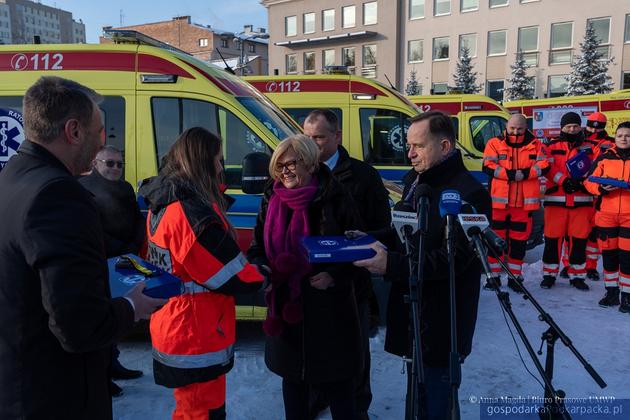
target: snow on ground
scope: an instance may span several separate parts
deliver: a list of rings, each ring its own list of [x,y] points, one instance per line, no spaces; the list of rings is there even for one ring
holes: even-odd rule
[[[630,359],[627,355],[630,348],[630,315],[621,313],[615,308],[601,309],[597,304],[604,292],[603,282],[589,282],[591,290],[585,293],[569,286],[568,280],[558,279],[554,288],[546,290],[540,288],[542,247],[529,252],[524,272],[526,287],[572,341],[574,346],[602,377],[609,387],[602,389],[594,382],[569,349],[557,340],[555,355],[554,387],[565,390],[568,397],[611,396],[617,399],[630,399]],[[525,370],[508,329],[496,293],[482,290],[473,351],[462,367],[463,376],[459,394],[462,420],[480,419],[479,398],[522,397],[542,397],[543,390],[536,380]],[[284,418],[280,379],[266,369],[264,362],[264,337],[258,323],[238,325],[235,367],[228,375],[227,410],[229,419],[260,420]],[[157,420],[170,418],[174,405],[172,391],[154,384],[151,372],[150,344],[147,339],[120,343],[121,360],[126,367],[144,370],[145,376],[137,380],[117,382],[124,388],[124,395],[114,400],[114,418],[128,420]],[[371,340],[372,358],[372,385],[374,397],[369,414],[372,419],[403,419],[406,382],[401,359],[383,352],[384,328],[377,336]],[[512,292],[510,296],[514,311],[535,350],[540,347],[540,337],[548,326],[538,320],[538,314],[532,304]],[[524,362],[530,371],[538,378],[534,365],[512,326]],[[319,419],[330,419],[330,413],[324,413]],[[618,418],[630,419],[630,414],[626,413]],[[544,367],[544,354],[539,357]]]

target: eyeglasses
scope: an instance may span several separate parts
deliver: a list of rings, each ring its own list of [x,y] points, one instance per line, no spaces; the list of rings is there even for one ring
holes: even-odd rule
[[[98,161],[105,163],[106,167],[111,168],[112,168],[115,166],[120,169],[123,168],[124,162],[122,161],[117,161],[109,159],[106,160],[102,159],[95,159]]]
[[[289,161],[285,163],[276,163],[275,168],[276,172],[281,173],[282,173],[284,168],[291,172],[295,171],[298,162],[302,161],[302,159],[297,159],[299,160],[295,160]]]

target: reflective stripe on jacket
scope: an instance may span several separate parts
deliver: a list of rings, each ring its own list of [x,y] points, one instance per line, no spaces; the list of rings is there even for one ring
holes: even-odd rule
[[[490,188],[493,208],[502,209],[509,207],[520,208],[527,210],[537,210],[540,206],[541,193],[539,177],[543,176],[550,169],[542,144],[527,131],[523,143],[510,143],[505,136],[490,139],[485,148],[484,155],[483,171],[491,177]],[[526,177],[521,182],[514,179],[516,170],[521,170]]]
[[[599,177],[610,178],[627,182],[630,182],[630,159],[622,157],[615,146],[604,153],[595,161],[593,170],[591,175]],[[586,180],[584,184],[588,191],[595,195],[599,195],[596,206],[597,210],[608,213],[621,214],[630,214],[630,190],[621,188],[608,192],[602,192],[600,189],[600,184]]]

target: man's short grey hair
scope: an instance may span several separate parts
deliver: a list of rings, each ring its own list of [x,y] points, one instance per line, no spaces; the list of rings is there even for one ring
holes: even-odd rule
[[[24,126],[26,137],[30,140],[46,144],[50,143],[63,132],[66,122],[71,119],[75,119],[83,126],[89,125],[93,116],[94,106],[102,101],[102,97],[91,89],[74,81],[52,76],[41,77],[41,78],[27,90],[23,100]]]
[[[108,152],[116,154],[121,154],[122,156],[122,151],[114,146],[110,145],[105,145],[99,150],[98,154],[105,153],[103,152]]]

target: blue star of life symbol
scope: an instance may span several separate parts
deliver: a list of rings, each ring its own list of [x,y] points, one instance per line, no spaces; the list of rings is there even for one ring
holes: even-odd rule
[[[16,153],[24,138],[23,119],[21,114],[15,110],[0,109],[0,169],[4,167],[10,158]]]

